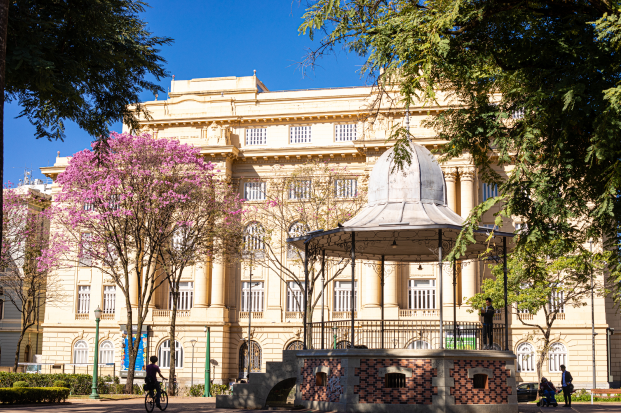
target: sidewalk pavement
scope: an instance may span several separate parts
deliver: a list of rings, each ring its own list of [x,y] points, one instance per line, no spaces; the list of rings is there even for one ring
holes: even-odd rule
[[[145,412],[144,398],[125,400],[110,400],[102,401],[86,399],[71,399],[69,403],[59,404],[12,406],[5,405],[0,407],[2,413],[7,412],[58,413],[62,412],[73,413],[108,413],[125,412],[132,413]],[[166,413],[255,413],[266,412],[256,410],[252,411],[232,409],[215,409],[215,398],[192,398],[176,397],[170,399]],[[593,405],[589,403],[572,403],[572,409],[564,408],[560,405],[555,408],[540,408],[533,404],[521,403],[519,409],[519,413],[550,413],[554,411],[558,413],[566,412],[579,413],[621,413],[621,403],[600,403]],[[296,413],[305,413],[312,412],[307,409],[295,410]],[[157,407],[153,413],[159,413]],[[278,413],[287,413],[279,409]]]

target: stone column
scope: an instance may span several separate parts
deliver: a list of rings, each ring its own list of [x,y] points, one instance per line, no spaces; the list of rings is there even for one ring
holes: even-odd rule
[[[397,320],[399,312],[398,295],[398,290],[399,272],[396,267],[393,267],[392,271],[386,271],[385,282],[385,290],[384,294],[385,302],[385,320]],[[394,264],[393,262],[385,262],[386,266]]]
[[[224,301],[225,293],[226,264],[223,259],[213,261],[213,265],[211,281],[211,303],[210,307],[215,308],[223,308],[225,305]]]
[[[211,260],[209,257],[204,264],[200,266],[196,266],[195,270],[194,285],[194,307],[201,308],[205,308],[208,304],[207,300],[208,300],[207,292],[210,269],[211,269]]]
[[[372,263],[377,266],[375,269],[365,264],[362,264],[362,272],[364,276],[364,282],[365,298],[364,307],[380,307],[380,292],[381,286],[380,281],[380,277],[376,270],[379,271],[381,263],[380,261]]]
[[[455,212],[457,211],[457,205],[456,188],[457,168],[449,167],[444,170],[444,174],[446,183],[447,199],[447,204],[450,209]]]
[[[461,194],[461,215],[464,219],[467,217],[474,206],[475,196],[475,176],[476,176],[474,167],[467,167],[465,168],[460,168]],[[462,267],[462,297],[472,297],[476,291],[476,265],[472,263]]]
[[[135,273],[133,273],[129,278],[129,295],[131,306],[135,308],[136,307],[138,306],[139,297],[138,288],[138,284],[136,281]]]

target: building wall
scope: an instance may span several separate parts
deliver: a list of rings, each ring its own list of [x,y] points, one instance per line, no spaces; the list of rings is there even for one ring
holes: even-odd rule
[[[269,92],[256,76],[173,81],[168,100],[144,103],[153,117],[142,122],[143,130],[159,138],[170,137],[200,147],[201,153],[242,191],[245,180],[256,178],[270,180],[273,165],[283,165],[286,171],[309,160],[325,160],[360,174],[368,174],[378,158],[391,144],[385,141],[392,126],[405,124],[406,113],[402,107],[391,107],[385,102],[375,107],[379,112],[378,117],[368,117],[370,105],[377,96],[368,87]],[[239,355],[242,339],[247,337],[247,319],[240,315],[241,283],[249,278],[249,270],[238,264],[225,265],[215,262],[200,265],[187,272],[182,281],[194,281],[194,306],[189,316],[178,318],[178,340],[184,348],[184,366],[176,371],[180,382],[187,382],[191,377],[192,348],[189,340],[197,340],[194,350],[194,383],[203,381],[205,355],[205,325],[211,330],[211,358],[215,363],[212,378],[224,382],[239,377]],[[66,290],[71,296],[70,304],[48,310],[45,317],[43,354],[46,362],[72,363],[74,343],[84,339],[89,345],[89,363],[93,357],[94,323],[92,310],[101,303],[104,286],[111,282],[91,268],[75,267],[62,272]],[[278,276],[264,269],[255,269],[252,279],[265,281],[265,306],[260,317],[252,320],[252,336],[261,346],[263,371],[267,361],[281,359],[283,349],[293,341],[301,339],[302,319],[286,312],[286,285]],[[554,338],[566,344],[568,351],[568,367],[579,385],[590,386],[590,314],[582,308],[567,308],[564,320],[559,320],[554,329]],[[464,217],[478,203],[483,201],[482,185],[468,156],[464,155],[441,166],[446,175],[448,206]],[[437,311],[425,315],[408,313],[407,287],[410,279],[437,279],[437,265],[412,265],[396,268],[387,276],[385,295],[385,319],[438,319]],[[356,279],[358,283],[357,319],[379,319],[379,279],[370,265],[356,265]],[[462,321],[479,321],[476,314],[469,312],[464,300],[478,291],[483,278],[490,275],[482,264],[472,263],[463,267],[458,284],[458,318]],[[617,323],[611,304],[598,297],[596,301],[598,386],[607,386],[606,367],[606,328]],[[163,286],[156,295],[147,322],[150,329],[150,354],[157,354],[157,348],[168,336],[167,290]],[[420,126],[428,114],[442,110],[451,104],[440,95],[438,106],[411,106],[409,122],[416,142],[433,149],[442,144],[431,131]],[[116,313],[110,319],[102,320],[100,333],[103,339],[114,342],[117,370],[121,363],[121,332],[119,328],[126,320],[125,303],[121,294],[117,292]],[[536,343],[532,328],[525,327],[511,314],[512,350],[525,341]],[[77,290],[80,285],[92,286],[89,315],[76,315]],[[289,144],[290,126],[312,126],[312,144]],[[334,124],[356,124],[358,136],[355,142],[336,142],[334,135]],[[268,142],[264,145],[247,145],[245,139],[246,128],[266,127]],[[617,381],[621,376],[621,335],[615,335],[613,341],[612,376]],[[54,166],[40,169],[49,177],[55,178],[67,166],[69,157],[58,157]],[[453,287],[448,276],[444,281],[445,314],[452,314]],[[333,284],[326,291],[325,320],[333,320]],[[518,381],[536,380],[536,373],[519,372]],[[493,210],[484,216],[483,224],[493,224]],[[502,230],[512,232],[515,223],[506,221]],[[322,311],[318,307],[312,319],[319,322]],[[350,281],[349,270],[336,280]],[[501,175],[507,175],[508,169],[496,168]],[[557,378],[544,367],[543,374]],[[56,194],[60,190],[55,184],[52,191]]]

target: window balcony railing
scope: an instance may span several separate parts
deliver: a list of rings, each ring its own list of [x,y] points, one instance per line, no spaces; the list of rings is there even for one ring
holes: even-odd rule
[[[255,319],[262,319],[263,317],[263,312],[261,311],[259,312],[252,312],[252,318]],[[249,312],[245,311],[242,311],[238,314],[240,314],[240,319],[247,319],[249,316]]]
[[[104,320],[115,320],[116,313],[105,313],[101,315],[101,319]]]
[[[335,320],[346,319],[350,319],[351,317],[351,312],[349,311],[333,311],[332,314],[332,319]],[[358,317],[357,316],[357,312],[354,312],[354,318]]]
[[[172,314],[172,310],[164,309],[156,309],[154,310],[153,311],[153,318],[170,318]],[[178,310],[176,316],[177,318],[190,317],[191,313],[191,310]]]
[[[399,319],[408,318],[426,318],[424,319],[433,318],[439,318],[439,311],[436,309],[399,309]]]
[[[517,313],[517,318],[523,320],[528,321],[532,321],[534,317],[534,315],[530,313]]]
[[[89,320],[89,313],[76,313],[75,318],[75,320]]]
[[[304,313],[300,311],[296,311],[292,312],[291,311],[287,311],[286,313],[285,311],[285,320],[301,320],[303,319],[303,315]]]

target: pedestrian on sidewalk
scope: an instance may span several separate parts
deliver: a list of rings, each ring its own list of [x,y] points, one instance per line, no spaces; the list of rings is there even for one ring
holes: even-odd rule
[[[562,377],[561,384],[565,403],[564,407],[571,408],[571,396],[573,392],[574,388],[573,383],[573,378],[570,372],[566,370],[565,364],[560,366],[562,373]]]

